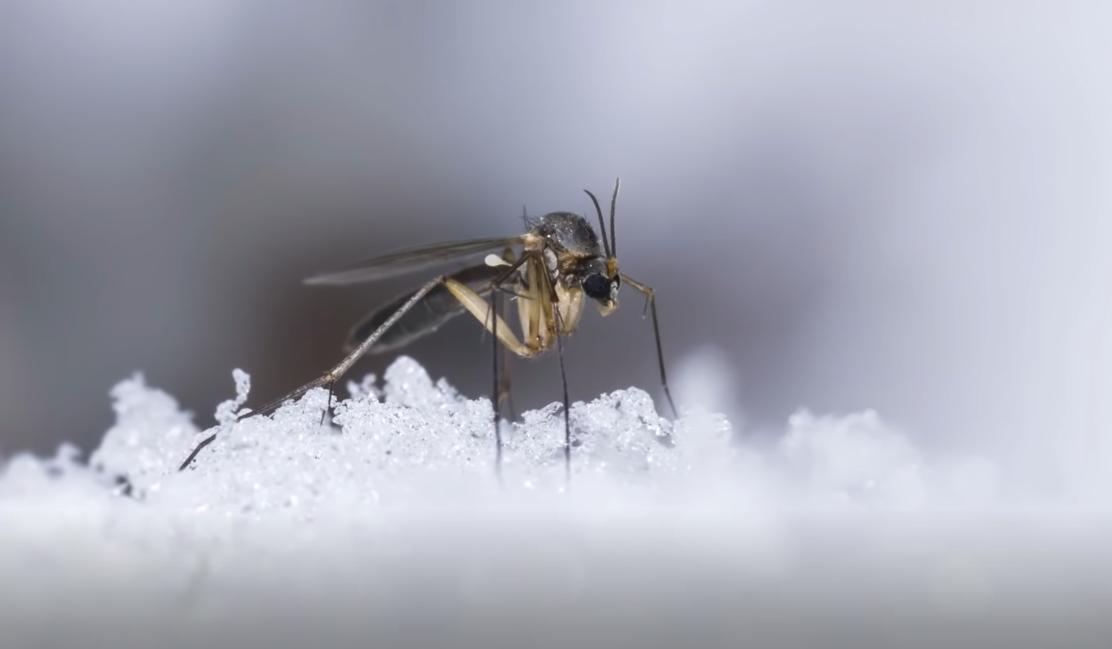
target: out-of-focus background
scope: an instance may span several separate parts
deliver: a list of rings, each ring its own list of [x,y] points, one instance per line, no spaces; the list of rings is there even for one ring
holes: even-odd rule
[[[1112,14],[1103,3],[931,2],[322,2],[5,0],[0,6],[0,450],[49,450],[65,439],[91,448],[112,420],[105,391],[135,369],[179,397],[208,425],[214,404],[232,393],[231,368],[252,372],[256,399],[274,396],[314,376],[335,358],[348,328],[363,312],[422,280],[422,275],[347,290],[302,287],[304,275],[404,245],[519,232],[521,211],[588,210],[582,186],[607,193],[615,176],[623,177],[617,229],[623,269],[658,288],[666,352],[677,373],[691,354],[711,355],[738,378],[712,404],[743,417],[751,434],[774,429],[798,406],[832,412],[874,407],[930,448],[991,456],[1037,492],[1075,480],[1095,458],[1109,458],[1106,421],[1112,418],[1112,272],[1106,252],[1112,232],[1112,92],[1108,79]],[[573,399],[628,385],[657,386],[650,328],[634,295],[626,295],[626,308],[606,321],[591,312],[567,349]],[[474,323],[462,319],[410,350],[423,364],[472,395],[488,390],[489,354]],[[559,371],[551,358],[514,367],[519,408],[557,399]],[[371,358],[359,370],[382,371],[386,358]]]

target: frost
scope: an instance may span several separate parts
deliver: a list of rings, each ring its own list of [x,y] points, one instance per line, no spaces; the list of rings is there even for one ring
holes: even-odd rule
[[[350,383],[331,420],[321,421],[329,396],[318,389],[268,415],[236,419],[251,391],[247,373],[234,371],[235,397],[216,407],[217,426],[202,432],[170,396],[133,376],[111,390],[116,421],[86,464],[70,445],[46,460],[19,454],[0,466],[0,582],[23,586],[0,591],[0,620],[5,646],[88,646],[80,629],[101,628],[113,646],[162,646],[170,634],[184,645],[213,643],[274,645],[580,646],[620,637],[629,645],[671,646],[710,636],[725,646],[768,638],[783,646],[805,645],[818,636],[838,646],[868,646],[853,632],[883,609],[889,626],[910,629],[887,646],[947,646],[963,643],[962,628],[1009,646],[1050,639],[1041,628],[1099,629],[1111,602],[1107,511],[1044,510],[1002,499],[1004,474],[989,458],[933,456],[873,411],[838,415],[797,412],[776,438],[755,436],[707,407],[691,407],[675,422],[660,415],[649,393],[635,387],[571,404],[572,478],[565,480],[563,406],[556,402],[501,425],[505,453],[501,482],[495,475],[491,401],[464,397],[442,379],[434,382],[417,362],[403,356],[389,367],[380,384],[372,375]],[[296,620],[309,600],[328,609],[328,621],[303,629]],[[185,472],[176,469],[198,440],[218,435]],[[1019,621],[1001,632],[988,623],[1007,616]],[[698,359],[678,375],[699,379]],[[723,392],[704,403],[729,408]]]
[[[880,503],[899,508],[913,508],[923,503],[927,489],[923,475],[923,461],[918,452],[905,437],[884,426],[876,412],[869,411],[842,417],[817,417],[805,410],[790,417],[788,431],[780,444],[780,450],[795,482],[811,492],[811,496],[828,500],[855,500]]]
[[[442,379],[434,382],[415,360],[402,356],[387,369],[380,386],[372,375],[348,385],[349,398],[336,401],[333,418],[321,425],[328,394],[320,388],[268,415],[235,420],[249,397],[250,377],[240,369],[233,372],[235,396],[216,407],[216,427],[200,431],[167,393],[148,387],[139,374],[112,389],[116,419],[89,463],[107,479],[121,481],[144,502],[201,511],[262,516],[278,510],[307,520],[339,502],[365,507],[531,495],[565,492],[563,405],[556,403],[525,413],[518,422],[503,422],[504,458],[501,484],[496,478],[491,404],[487,398],[467,399]],[[876,412],[820,417],[803,410],[790,418],[786,432],[773,447],[761,447],[739,435],[725,416],[697,408],[673,422],[659,415],[651,396],[636,387],[573,404],[570,412],[572,448],[571,481],[575,493],[667,498],[696,489],[719,500],[753,503],[757,493],[768,502],[820,507],[841,506],[895,510],[915,509],[976,493],[981,500],[994,498],[997,475],[990,462],[930,463],[905,436],[886,425]],[[180,474],[176,467],[196,443],[214,432],[218,437]]]
[[[147,386],[141,373],[116,385],[111,391],[117,423],[105,434],[100,446],[89,459],[91,465],[110,475],[125,475],[137,482],[148,483],[168,474],[174,469],[175,458],[185,452],[198,432],[189,413],[182,412],[173,398],[164,392]]]
[[[237,368],[233,372],[233,379],[235,384],[236,396],[234,399],[225,401],[218,405],[215,414],[216,421],[222,426],[234,423],[241,408],[246,402],[248,398],[250,390],[250,376],[242,370]]]
[[[478,493],[563,492],[567,485],[564,463],[564,420],[560,403],[524,414],[520,422],[501,424],[504,441],[503,482],[496,481],[492,410],[488,398],[466,399],[443,380],[434,382],[413,359],[402,357],[390,366],[379,389],[372,380],[349,386],[350,398],[336,401],[332,425],[320,425],[328,394],[320,388],[269,415],[235,421],[235,413],[247,400],[250,377],[236,369],[236,397],[217,406],[217,427],[206,432],[180,426],[188,420],[165,396],[138,383],[122,388],[137,405],[127,406],[152,433],[145,436],[123,420],[109,432],[94,457],[97,466],[126,477],[138,496],[150,502],[170,500],[183,507],[255,514],[280,509],[301,511],[306,518],[341,495],[345,502],[370,506],[437,494],[443,499],[470,497]],[[675,437],[673,423],[658,415],[650,395],[635,388],[608,393],[591,402],[572,404],[572,480],[575,484],[652,489],[667,487],[669,477],[696,470],[692,462],[704,455],[720,458],[730,455],[731,441],[728,422],[717,421],[717,433],[708,439],[716,448],[706,450],[707,439],[689,447]],[[218,436],[181,475],[175,470],[190,446],[212,433]],[[138,396],[150,393],[147,407]],[[166,421],[179,425],[166,432]]]

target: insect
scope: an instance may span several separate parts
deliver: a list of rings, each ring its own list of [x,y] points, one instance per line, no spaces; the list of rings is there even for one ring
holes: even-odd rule
[[[620,180],[615,183],[609,210],[609,239],[601,205],[593,192],[586,190],[598,215],[599,235],[583,216],[569,212],[551,212],[531,222],[523,235],[445,243],[414,248],[366,260],[341,271],[313,276],[304,281],[311,285],[346,285],[374,281],[457,260],[486,255],[481,263],[450,274],[438,275],[417,289],[375,310],[354,327],[349,337],[348,354],[322,375],[258,409],[245,413],[241,418],[273,412],[284,403],[320,386],[329,389],[329,399],[325,414],[330,412],[334,385],[363,355],[398,349],[430,333],[456,316],[469,312],[492,336],[494,389],[493,393],[496,470],[501,478],[503,442],[499,424],[502,418],[501,405],[509,385],[503,379],[501,347],[521,358],[533,358],[555,348],[559,356],[563,393],[565,478],[570,478],[571,438],[568,392],[562,340],[576,330],[588,300],[593,301],[603,317],[618,309],[618,296],[623,283],[642,294],[651,317],[661,383],[673,416],[677,412],[668,386],[653,288],[619,271],[616,245],[615,212]],[[520,333],[514,331],[503,317],[504,300],[515,305]],[[215,432],[198,444],[178,469],[185,470],[203,448],[215,440]]]

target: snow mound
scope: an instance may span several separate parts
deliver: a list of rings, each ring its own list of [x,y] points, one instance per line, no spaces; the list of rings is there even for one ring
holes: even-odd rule
[[[236,396],[216,407],[217,426],[200,431],[169,395],[146,385],[138,374],[112,389],[117,420],[89,462],[106,483],[115,481],[139,501],[178,508],[258,515],[279,509],[314,517],[316,509],[342,503],[359,511],[382,504],[466,502],[490,498],[503,502],[560,495],[570,486],[565,476],[563,405],[556,403],[523,414],[519,422],[503,422],[504,456],[501,484],[496,478],[492,409],[488,398],[466,399],[443,379],[435,382],[415,360],[402,356],[388,368],[381,388],[373,375],[349,386],[350,397],[337,401],[331,422],[324,417],[328,393],[320,388],[266,416],[235,418],[249,397],[250,376],[235,370]],[[908,510],[938,504],[953,493],[945,470],[930,466],[907,438],[884,424],[875,412],[817,417],[803,410],[790,418],[787,432],[774,446],[762,448],[738,438],[725,416],[703,411],[690,412],[674,423],[659,415],[649,394],[633,387],[571,405],[571,500],[607,498],[665,500],[690,497],[692,492],[733,503],[790,504],[794,506],[845,506]],[[199,441],[214,432],[217,436],[184,473],[177,470],[180,462]]]
[[[434,382],[416,361],[402,356],[388,368],[381,390],[372,376],[348,387],[352,396],[336,402],[332,422],[325,422],[326,390],[318,389],[268,415],[236,419],[235,414],[247,400],[250,378],[238,369],[235,373],[237,396],[217,407],[217,427],[200,432],[167,394],[146,385],[136,376],[113,388],[117,421],[89,461],[98,472],[126,483],[129,495],[149,503],[171,503],[176,507],[218,508],[226,512],[263,512],[278,509],[300,509],[310,516],[316,507],[342,498],[347,506],[368,507],[386,500],[389,505],[416,499],[471,499],[483,494],[562,493],[567,487],[564,462],[564,421],[561,403],[523,414],[521,422],[503,423],[504,453],[502,484],[496,478],[491,401],[461,397],[445,380]],[[570,415],[572,435],[572,483],[578,489],[626,487],[651,490],[682,483],[700,464],[700,457],[729,456],[732,432],[724,417],[702,418],[698,427],[683,419],[677,425],[658,415],[650,395],[635,387],[606,394],[589,403],[574,403]],[[199,441],[214,432],[217,436],[185,472],[177,472],[178,464]],[[699,439],[709,425],[710,440]]]
[[[117,421],[85,464],[74,447],[63,446],[54,458],[13,457],[0,467],[0,646],[483,646],[802,646],[816,643],[834,646],[1105,646],[1112,574],[1107,509],[1092,513],[1019,507],[1002,499],[999,473],[987,459],[936,459],[871,411],[840,416],[796,413],[775,439],[738,432],[722,414],[692,409],[674,422],[660,416],[647,392],[629,387],[571,407],[572,473],[565,481],[563,406],[554,403],[502,424],[505,452],[501,485],[495,474],[491,402],[466,398],[403,356],[382,377],[352,382],[330,421],[322,421],[328,394],[318,389],[268,415],[236,420],[251,391],[247,373],[234,371],[235,396],[216,407],[216,427],[202,431],[169,395],[132,376],[111,390]],[[198,442],[215,431],[217,437],[184,472],[176,468]]]

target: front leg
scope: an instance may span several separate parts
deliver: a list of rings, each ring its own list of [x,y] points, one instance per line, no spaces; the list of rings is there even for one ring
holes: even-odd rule
[[[677,411],[668,385],[663,354],[655,298],[655,291],[647,285],[642,283],[623,273],[621,276],[622,280],[644,295],[648,306],[651,311],[652,321],[661,382],[674,419],[677,415]]]

